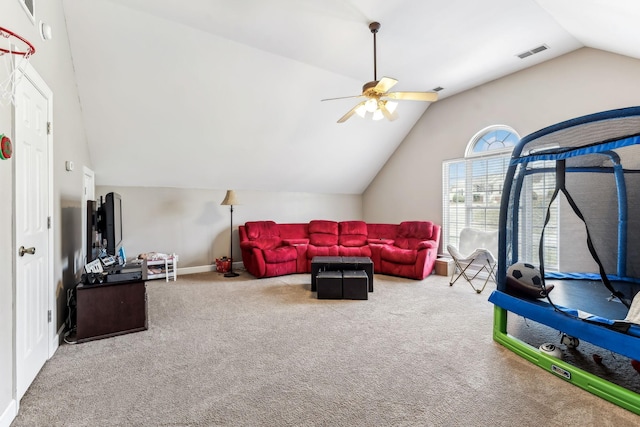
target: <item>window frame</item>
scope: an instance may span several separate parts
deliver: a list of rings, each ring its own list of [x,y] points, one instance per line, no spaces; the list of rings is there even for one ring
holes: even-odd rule
[[[468,143],[465,152],[465,157],[443,161],[443,187],[443,213],[442,236],[443,248],[450,244],[459,248],[459,235],[462,228],[469,227],[491,231],[499,229],[499,217],[503,188],[513,149],[521,138],[514,129],[505,125],[494,125],[486,127],[475,134]],[[522,255],[533,260],[539,244],[534,234],[539,233],[536,224],[526,222],[519,225],[520,242],[526,244]],[[545,234],[545,247],[554,247],[554,239],[556,249],[560,233],[560,208],[558,202],[553,209],[549,232]],[[515,137],[509,144],[499,147],[485,141],[482,150],[477,146],[489,133],[505,131]],[[521,216],[532,217],[546,206],[539,206],[532,201],[535,195],[532,187],[521,208],[526,210]],[[549,271],[559,268],[559,252],[545,250],[545,265]],[[486,161],[485,170],[486,170],[484,187],[475,178],[483,175],[475,175],[474,166]],[[496,182],[495,176],[499,172],[502,176],[500,180],[499,200],[495,200],[496,190],[488,177],[494,175],[492,182]],[[461,204],[461,198],[464,203],[461,207],[462,212],[451,210],[451,203]],[[457,181],[463,181],[462,192],[459,186],[452,187],[451,182],[452,175]],[[474,215],[478,210],[484,211],[484,224],[478,222],[477,217],[482,215]],[[479,202],[484,204],[474,206],[476,193],[485,198]],[[542,200],[547,201],[546,193],[550,188],[545,184],[541,190],[545,191]],[[490,162],[503,163],[500,167],[489,167]],[[451,173],[453,167],[459,168],[456,175]],[[454,211],[456,218],[452,222],[451,218]],[[493,210],[496,214],[486,215]],[[472,197],[464,197],[471,192]],[[474,188],[475,184],[482,187]],[[555,189],[555,179],[553,183]]]
[[[490,162],[502,163],[499,194],[502,195],[502,189],[512,150],[520,139],[519,134],[510,126],[499,124],[485,127],[476,133],[469,141],[465,150],[465,157],[443,161],[443,220],[442,231],[443,248],[450,244],[459,247],[458,237],[462,228],[471,226],[474,221],[474,211],[484,211],[484,227],[473,227],[488,230],[497,230],[499,225],[496,221],[495,227],[487,227],[487,212],[495,211],[495,222],[499,215],[500,199],[495,203],[489,205],[489,200],[496,191],[490,181],[490,176],[494,169],[489,167]],[[453,165],[464,168],[464,189],[455,186],[455,192],[451,193],[451,169]],[[484,188],[479,191],[473,191],[474,182],[478,185],[474,178],[474,169],[476,165],[486,168]],[[452,226],[450,204],[454,202],[457,204],[464,201],[463,213],[456,212],[455,230],[451,230]],[[492,133],[507,132],[506,138],[493,141],[487,141],[486,137]],[[476,194],[483,199],[484,205],[474,206]],[[469,193],[473,195],[469,198],[464,196]],[[465,217],[462,225],[460,216]]]

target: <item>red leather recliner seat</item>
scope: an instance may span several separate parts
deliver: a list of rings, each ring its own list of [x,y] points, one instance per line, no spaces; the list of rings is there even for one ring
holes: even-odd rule
[[[297,266],[298,252],[294,246],[284,245],[281,237],[279,229],[275,222],[271,221],[257,221],[255,222],[247,222],[244,227],[247,239],[240,242],[243,261],[248,271],[257,277],[269,277],[297,273]]]
[[[440,229],[427,221],[409,221],[400,223],[397,234],[393,244],[382,246],[380,271],[386,274],[417,279],[421,280],[432,272],[437,256]]]

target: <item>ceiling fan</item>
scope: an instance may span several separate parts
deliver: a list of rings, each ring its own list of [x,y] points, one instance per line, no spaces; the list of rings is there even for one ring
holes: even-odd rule
[[[381,24],[377,22],[373,22],[368,25],[370,30],[373,35],[374,55],[374,80],[363,84],[362,95],[323,99],[320,101],[325,101],[352,98],[368,98],[355,106],[337,121],[337,123],[343,123],[355,114],[364,118],[367,113],[372,113],[373,120],[379,120],[385,117],[390,121],[394,120],[398,117],[395,111],[397,103],[387,99],[396,100],[407,100],[433,102],[437,100],[438,96],[436,92],[387,92],[399,81],[389,77],[382,77],[378,82],[377,77],[376,50],[376,34],[380,28]]]

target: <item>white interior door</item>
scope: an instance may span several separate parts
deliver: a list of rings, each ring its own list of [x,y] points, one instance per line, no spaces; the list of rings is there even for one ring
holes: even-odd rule
[[[48,125],[50,114],[50,103],[47,97],[48,89],[42,93],[40,86],[45,84],[36,74],[21,79],[16,89],[15,116],[15,212],[16,308],[16,384],[18,400],[22,397],[48,358],[51,338],[51,296],[53,292],[51,267],[50,196],[50,161]]]

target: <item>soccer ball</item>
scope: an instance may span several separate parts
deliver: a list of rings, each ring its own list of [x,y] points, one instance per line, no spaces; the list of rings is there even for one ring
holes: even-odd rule
[[[540,287],[542,283],[539,270],[531,264],[527,263],[515,263],[509,267],[507,271],[507,275],[517,280],[525,283],[531,286],[535,286]]]
[[[564,333],[563,333],[560,340],[561,344],[565,345],[568,349],[573,349],[578,347],[580,343],[579,339],[568,335]]]
[[[545,284],[546,294],[543,290],[542,285],[542,278],[539,270],[531,264],[522,262],[518,262],[510,266],[507,271],[507,287],[517,294],[532,298],[545,298],[547,293],[553,289],[554,285],[550,284]]]

